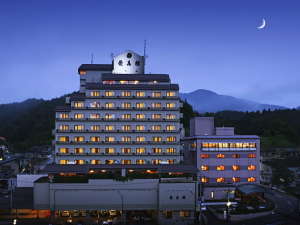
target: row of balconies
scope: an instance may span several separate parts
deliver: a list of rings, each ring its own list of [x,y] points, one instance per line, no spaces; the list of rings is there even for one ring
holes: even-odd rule
[[[77,107],[71,106],[72,110],[84,110],[82,109],[91,110],[136,110],[143,111],[147,110],[154,111],[179,111],[180,109],[180,107],[168,108],[170,107],[154,107],[156,108],[150,107],[140,107],[142,108],[136,107],[103,107],[104,106],[100,107]]]
[[[162,156],[166,155],[177,156],[181,156],[181,153],[164,153],[166,152],[160,153],[134,153],[136,152],[128,153],[122,153],[118,152],[114,153],[81,153],[75,153],[72,152],[68,153],[56,153],[57,156],[87,156],[108,155],[124,155],[128,156],[129,155],[133,155],[140,156],[140,155],[144,156],[148,156],[155,155],[155,156],[162,155]]]
[[[62,130],[56,129],[56,132],[59,133],[74,133],[99,133],[97,132],[106,133],[178,133],[182,130],[118,130],[120,129],[114,130],[105,130],[103,129],[99,130],[95,130],[95,131],[87,129],[85,130],[75,130],[71,129],[67,130]]]
[[[133,95],[131,96],[120,96],[122,95],[110,96],[101,95],[99,96],[86,96],[86,98],[95,99],[152,99],[150,98],[157,99],[166,99],[179,100],[179,97],[177,96],[157,96],[159,97],[153,96],[143,96],[141,97]]]
[[[90,141],[84,141],[80,142],[72,141],[64,142],[60,141],[56,141],[56,144],[77,144],[81,145],[88,144],[101,144],[114,145],[118,144],[127,145],[150,145],[148,144],[155,145],[166,145],[164,144],[171,145],[178,145],[180,144],[179,140],[178,142],[170,142],[164,141],[158,142],[148,141],[142,142],[132,141],[128,142],[118,141],[109,142],[103,141],[96,142]]]
[[[167,122],[178,122],[181,120],[177,119],[164,119],[166,118],[160,119],[153,119],[149,118],[143,119],[129,118],[131,119],[115,118],[114,119],[100,118],[96,119],[92,118],[84,118],[80,119],[72,118],[56,118],[57,121],[91,121],[95,122],[97,121],[114,122],[118,121],[131,122]],[[181,112],[180,114],[180,118],[183,116]]]

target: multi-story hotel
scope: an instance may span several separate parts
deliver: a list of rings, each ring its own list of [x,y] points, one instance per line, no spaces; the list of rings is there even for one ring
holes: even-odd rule
[[[229,191],[235,190],[235,187],[240,184],[254,183],[259,184],[260,180],[260,138],[255,135],[235,135],[233,127],[214,127],[214,117],[195,117],[190,122],[190,137],[184,138],[185,160],[193,163],[198,169],[198,178],[202,185],[203,195],[205,199],[224,198],[228,195]]]
[[[55,137],[55,163],[60,164],[177,164],[181,162],[180,138],[183,133],[180,121],[181,114],[180,109],[181,105],[178,93],[179,88],[178,84],[172,84],[168,74],[144,74],[144,57],[129,50],[119,55],[114,57],[112,64],[84,64],[79,67],[78,71],[80,78],[80,91],[66,98],[66,105],[56,109]]]

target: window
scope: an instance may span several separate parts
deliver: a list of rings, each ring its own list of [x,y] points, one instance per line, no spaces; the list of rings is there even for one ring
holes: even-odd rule
[[[69,137],[67,136],[59,136],[58,139],[58,141],[63,142],[69,142]]]
[[[232,180],[232,182],[237,183],[235,182],[240,182],[241,181],[240,177],[233,177]]]
[[[174,136],[169,136],[171,137],[167,137],[167,142],[176,142],[176,137]]]
[[[60,125],[59,128],[60,131],[65,131],[69,130],[69,125]]]
[[[162,107],[161,103],[152,103],[152,108],[161,108]]]
[[[153,131],[160,131],[161,129],[161,125],[153,125],[152,128]]]
[[[168,108],[175,108],[175,103],[167,103],[166,106]]]
[[[145,154],[146,151],[145,148],[136,148],[136,153],[139,154]]]
[[[157,137],[152,137],[152,141],[155,142],[161,142],[162,141],[162,137],[156,136]]]
[[[123,125],[122,128],[123,131],[128,131],[132,130],[132,129],[131,125]]]
[[[152,151],[154,154],[160,154],[162,151],[162,149],[160,148],[153,148]]]
[[[105,91],[105,96],[108,97],[113,97],[115,95],[114,91]]]
[[[79,73],[81,75],[86,75],[88,73],[86,71],[80,70]]]
[[[131,164],[131,160],[122,160],[122,164]]]
[[[157,159],[156,160],[152,160],[152,164],[156,164],[156,165],[161,163],[161,160]]]
[[[74,102],[74,107],[77,108],[83,108],[84,106],[84,102],[80,102],[76,101],[78,102]]]
[[[113,125],[105,125],[105,130],[107,131],[111,131],[115,130],[115,126]]]
[[[204,171],[208,171],[209,170],[209,166],[207,165],[201,165],[201,170]]]
[[[176,130],[176,127],[173,125],[167,125],[166,128],[167,131],[172,131]]]
[[[114,119],[115,118],[115,114],[107,114],[109,113],[105,114],[105,119]]]
[[[141,159],[137,159],[139,160],[136,160],[136,164],[145,164],[145,160]]]
[[[168,96],[166,97],[175,97],[176,96],[176,92],[172,91],[167,91],[166,95]]]
[[[93,164],[100,164],[100,160],[91,160],[90,163]]]
[[[256,154],[252,153],[250,153],[249,155],[248,153],[248,158],[256,158]]]
[[[128,84],[128,80],[120,80],[120,82],[119,80],[120,84]]]
[[[145,130],[145,126],[143,125],[136,125],[136,130],[139,131],[144,131]]]
[[[232,158],[240,158],[240,154],[234,154],[233,153]]]
[[[111,103],[105,103],[105,108],[110,109],[110,108],[114,108],[115,106],[115,104],[110,102]]]
[[[209,158],[209,154],[201,154],[200,156],[202,159]]]
[[[131,148],[122,148],[122,153],[125,154],[130,154],[131,152]]]
[[[131,114],[123,114],[122,117],[122,119],[131,119]]]
[[[100,148],[90,148],[90,153],[95,154],[101,153],[100,152]]]
[[[115,149],[113,148],[106,148],[105,151],[106,154],[115,154]]]
[[[240,166],[238,165],[232,165],[232,170],[235,171],[240,170]]]
[[[105,160],[105,164],[114,164],[115,160]]]
[[[152,92],[152,97],[161,97],[162,95],[162,93],[160,92]]]
[[[90,114],[90,119],[99,119],[100,118],[100,114],[94,113],[95,114]]]
[[[100,92],[98,91],[92,91],[91,94],[92,97],[96,97],[100,96]]]
[[[115,137],[110,136],[106,136],[108,137],[105,137],[105,141],[108,142],[114,142],[115,141]]]
[[[100,142],[100,140],[101,140],[99,136],[91,136],[90,139],[91,142]]]
[[[255,182],[256,180],[256,178],[254,177],[251,177],[247,178],[247,181],[250,182]]]
[[[124,136],[121,138],[122,142],[131,142],[131,136]]]
[[[143,136],[137,136],[136,139],[137,142],[145,142],[145,137]]]
[[[67,160],[61,160],[60,159],[59,164],[68,164],[69,161]]]
[[[221,154],[217,154],[216,157],[219,158],[225,158],[225,155],[220,153]]]
[[[137,103],[136,102],[136,107],[139,108],[145,108],[145,103],[141,102]]]
[[[225,178],[223,177],[218,177],[220,178],[216,178],[216,182],[219,183],[224,183],[225,182]]]
[[[123,102],[122,104],[122,108],[127,108],[125,109],[131,108],[131,103],[129,102]]]
[[[248,170],[251,171],[256,170],[256,166],[254,165],[248,165]]]
[[[60,113],[59,116],[60,119],[68,119],[69,118],[69,114],[65,113]]]
[[[95,101],[93,102],[91,102],[90,105],[91,108],[100,108],[100,103]]]
[[[85,161],[83,160],[75,160],[75,164],[85,164]]]
[[[136,119],[145,119],[145,114],[136,114]]]
[[[167,148],[167,153],[171,154],[175,154],[176,152],[176,148]]]
[[[209,182],[209,178],[205,177],[201,177],[201,182],[204,183],[208,183]]]
[[[67,148],[59,148],[59,153],[64,154],[68,154],[69,153],[69,149]]]
[[[74,141],[77,142],[82,142],[86,139],[82,136],[76,136],[75,138],[74,136]]]
[[[145,97],[145,92],[143,91],[137,91],[136,94],[137,97]]]
[[[175,162],[175,160],[173,159],[168,159],[167,162],[169,164],[174,164]]]
[[[180,217],[190,217],[190,212],[188,211],[180,211],[179,213]]]
[[[90,127],[91,131],[99,131],[100,129],[100,125],[93,125]]]
[[[84,114],[80,113],[76,113],[75,115],[74,113],[74,118],[77,119],[83,119],[84,118]]]
[[[225,166],[223,165],[218,165],[217,167],[216,165],[216,170],[221,171],[225,170]]]
[[[74,130],[76,131],[80,131],[84,130],[84,125],[74,125]]]
[[[160,114],[152,114],[152,119],[161,119],[162,117],[162,115]]]
[[[75,154],[83,154],[84,152],[84,148],[75,148]]]
[[[130,97],[131,96],[131,92],[129,91],[122,91],[121,96],[126,97]]]
[[[174,114],[167,114],[166,117],[166,119],[171,120],[172,120],[176,119],[176,115]]]

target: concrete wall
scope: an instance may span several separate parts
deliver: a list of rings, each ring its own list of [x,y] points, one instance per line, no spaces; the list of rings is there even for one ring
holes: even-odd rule
[[[209,135],[214,135],[215,131],[214,124],[214,118],[212,117],[195,117],[190,120],[190,136],[194,136]]]

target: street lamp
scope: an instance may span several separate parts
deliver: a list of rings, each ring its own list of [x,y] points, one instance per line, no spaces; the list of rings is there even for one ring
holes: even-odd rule
[[[229,199],[228,202],[226,204],[227,208],[226,206],[226,221],[229,222],[230,218],[230,210],[229,210],[232,203],[231,203]]]

